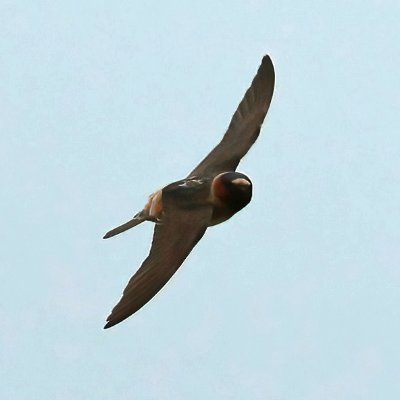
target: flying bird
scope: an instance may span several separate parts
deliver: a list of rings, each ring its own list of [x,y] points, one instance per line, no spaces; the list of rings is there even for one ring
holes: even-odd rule
[[[193,248],[203,236],[207,228],[225,221],[243,208],[250,202],[252,195],[252,183],[248,176],[236,171],[238,164],[256,140],[270,105],[274,89],[275,75],[271,58],[267,55],[263,57],[261,65],[232,118],[227,131],[219,143],[190,173],[186,178],[172,183],[150,195],[147,204],[129,221],[108,232],[103,239],[117,235],[145,221],[155,222],[153,240],[149,255],[129,281],[120,300],[108,317],[104,329],[109,328],[121,322],[137,311],[155,296],[168,281],[182,264]]]

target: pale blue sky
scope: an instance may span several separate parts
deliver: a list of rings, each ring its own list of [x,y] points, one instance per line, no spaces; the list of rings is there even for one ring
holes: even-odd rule
[[[400,3],[396,1],[311,2],[279,1],[161,2],[55,1],[4,1],[0,1],[0,166],[2,217],[0,332],[0,398],[17,400],[158,399],[363,400],[400,398],[400,258],[399,253],[400,197],[400,45]],[[255,191],[252,203],[229,222],[211,229],[166,288],[136,315],[117,327],[103,331],[104,321],[128,279],[148,252],[153,226],[145,224],[113,240],[103,241],[101,235],[139,210],[150,192],[185,175],[220,139],[265,53],[271,54],[276,70],[276,92],[262,134],[239,168],[253,179]]]

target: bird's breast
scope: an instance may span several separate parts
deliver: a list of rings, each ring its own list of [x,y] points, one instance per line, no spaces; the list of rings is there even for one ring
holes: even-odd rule
[[[214,205],[213,207],[213,211],[212,216],[210,222],[208,226],[213,226],[221,223],[224,222],[233,216],[235,214],[228,207],[224,206]]]

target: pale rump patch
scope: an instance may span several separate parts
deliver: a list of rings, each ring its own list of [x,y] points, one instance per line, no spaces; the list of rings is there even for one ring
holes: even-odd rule
[[[156,219],[160,219],[162,214],[163,209],[162,198],[162,190],[160,190],[150,195],[147,203],[144,208],[144,210],[149,217]]]

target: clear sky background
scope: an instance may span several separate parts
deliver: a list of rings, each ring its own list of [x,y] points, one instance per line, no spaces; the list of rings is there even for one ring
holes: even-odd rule
[[[400,399],[400,257],[399,253],[400,157],[400,3],[396,1],[222,1],[218,2],[142,1],[4,1],[0,1],[0,177],[1,181],[0,324],[0,398],[17,400],[158,399],[263,399],[283,400]],[[151,223],[108,241],[100,239],[106,231],[128,219],[143,206],[148,194],[170,182],[184,177],[220,139],[265,54],[270,54],[276,67],[276,91],[262,134],[240,167],[255,183],[253,203],[225,224],[211,228],[166,288],[131,319],[107,331],[102,330],[106,316],[118,300],[127,281],[147,254],[152,236]]]

